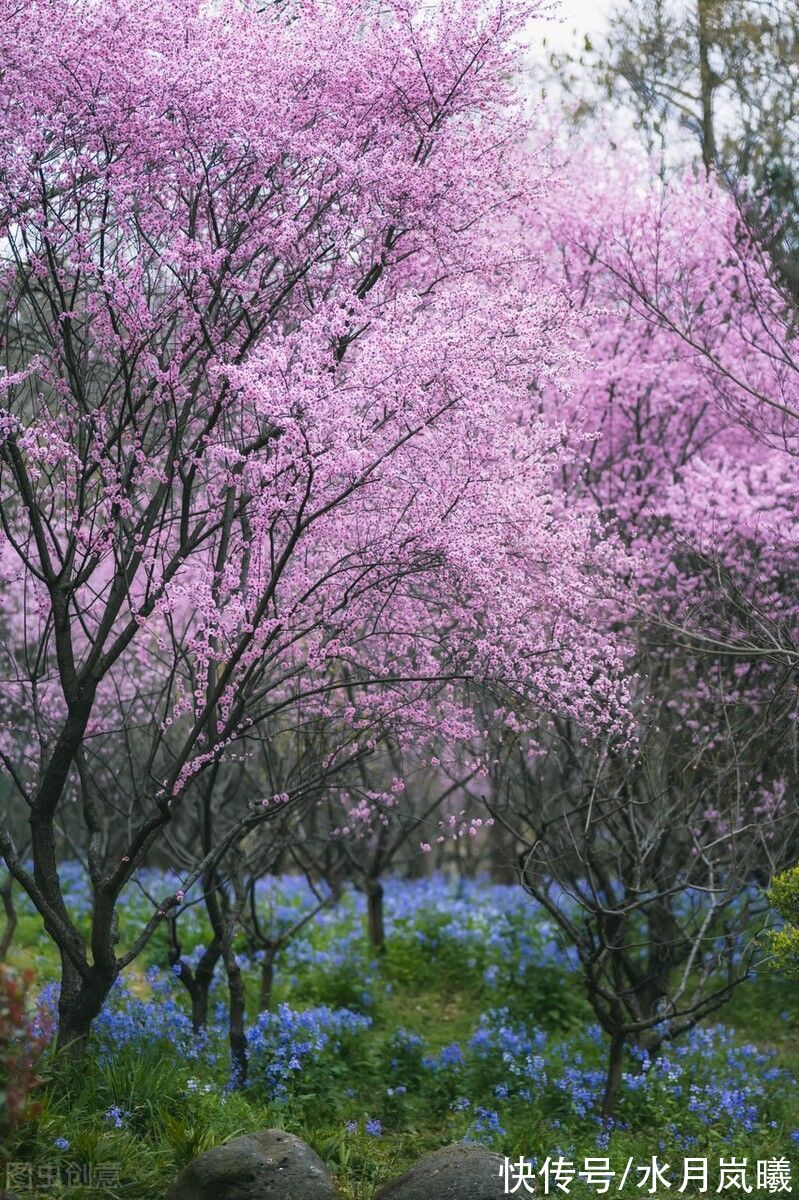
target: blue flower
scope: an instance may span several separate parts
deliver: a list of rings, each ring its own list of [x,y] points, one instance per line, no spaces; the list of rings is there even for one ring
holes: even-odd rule
[[[499,1114],[495,1111],[478,1105],[475,1109],[476,1119],[471,1127],[470,1134],[474,1140],[483,1141],[491,1143],[496,1136],[504,1135],[506,1131],[501,1125]]]
[[[104,1112],[104,1118],[114,1124],[115,1128],[121,1128],[124,1126],[126,1119],[130,1117],[131,1113],[117,1105],[112,1105]]]
[[[442,1067],[447,1066],[459,1066],[463,1064],[464,1060],[464,1056],[460,1047],[456,1042],[443,1048],[440,1053],[440,1062]]]

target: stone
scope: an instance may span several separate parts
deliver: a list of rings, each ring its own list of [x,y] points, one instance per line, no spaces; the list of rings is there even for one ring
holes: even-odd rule
[[[335,1192],[331,1178],[321,1158],[299,1137],[279,1129],[265,1129],[252,1134],[241,1136],[207,1151],[191,1162],[179,1175],[167,1192],[166,1200],[334,1200]]]
[[[403,1175],[382,1188],[376,1194],[373,1200],[478,1200],[499,1200],[507,1195],[503,1173],[505,1161],[503,1157],[478,1144],[461,1142],[444,1147],[422,1158]]]

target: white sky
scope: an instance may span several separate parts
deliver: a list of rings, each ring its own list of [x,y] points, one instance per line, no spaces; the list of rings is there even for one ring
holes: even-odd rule
[[[559,7],[559,18],[548,20],[537,21],[536,26],[546,37],[550,47],[566,48],[576,35],[581,40],[585,33],[595,33],[603,29],[610,4],[609,0],[561,0]]]

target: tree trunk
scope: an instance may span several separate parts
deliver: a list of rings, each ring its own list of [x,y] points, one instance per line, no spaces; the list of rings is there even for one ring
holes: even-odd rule
[[[58,1009],[58,1028],[56,1040],[56,1052],[59,1059],[74,1065],[81,1065],[85,1058],[92,1022],[99,1014],[112,987],[118,976],[118,972],[102,972],[95,967],[91,969],[88,979],[80,976],[70,960],[62,955],[62,978]]]
[[[188,992],[191,1003],[193,1032],[198,1034],[206,1027],[208,1019],[209,995],[216,967],[221,957],[221,949],[218,937],[214,936],[209,944],[205,947],[195,970],[191,969],[182,956],[182,950],[178,935],[177,920],[174,916],[168,921],[169,939],[168,963],[171,969],[177,968],[177,976]]]
[[[274,978],[274,964],[276,953],[276,947],[269,947],[264,950],[264,955],[261,966],[259,1012],[269,1012],[272,1004],[272,994]]]
[[[614,1116],[620,1088],[625,1044],[625,1035],[615,1034],[611,1038],[606,1081],[602,1104],[601,1115],[605,1121]]]
[[[192,1005],[192,1020],[194,1032],[198,1033],[207,1026],[208,1018],[209,995],[214,976],[215,968],[221,957],[221,951],[218,942],[215,938],[202,955],[194,974],[194,988],[191,995]]]
[[[716,81],[710,64],[709,55],[710,45],[709,10],[712,0],[697,0],[699,65],[700,70],[701,118],[702,153],[705,170],[710,171],[716,160],[716,149],[713,114],[713,97]]]
[[[234,912],[224,891],[219,885],[215,869],[204,879],[205,901],[215,940],[219,945],[228,983],[229,1003],[229,1041],[232,1063],[232,1079],[235,1086],[241,1087],[246,1080],[248,1069],[248,1055],[245,1031],[246,1011],[245,989],[242,974],[237,962],[233,944],[240,912]]]
[[[377,951],[382,952],[385,945],[384,907],[384,889],[379,880],[372,879],[367,881],[366,890],[367,898],[368,930],[370,943]]]
[[[78,1065],[82,1064],[86,1056],[91,1025],[92,1017],[87,1015],[82,1006],[76,1005],[60,1012],[56,1044],[56,1051],[59,1061]]]
[[[248,1070],[248,1056],[245,1030],[246,1012],[245,991],[243,978],[231,945],[227,945],[224,957],[228,981],[229,999],[229,1040],[234,1081],[236,1086],[241,1087],[246,1081]]]
[[[191,1004],[192,1029],[195,1034],[199,1034],[206,1028],[208,1021],[209,994],[210,984],[199,984],[195,979],[189,989]]]
[[[17,917],[14,904],[13,889],[13,878],[9,872],[7,880],[0,891],[5,915],[5,924],[0,942],[0,961],[4,960],[12,943],[17,923]]]

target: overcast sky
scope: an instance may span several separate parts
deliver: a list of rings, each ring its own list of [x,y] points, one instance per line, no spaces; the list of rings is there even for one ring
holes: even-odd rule
[[[540,22],[540,29],[545,32],[548,41],[552,46],[565,47],[575,37],[575,29],[579,37],[586,33],[595,33],[603,28],[605,23],[605,15],[610,5],[610,0],[561,0],[559,15],[560,19],[548,20]]]

